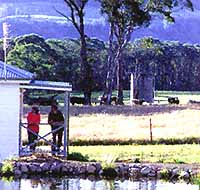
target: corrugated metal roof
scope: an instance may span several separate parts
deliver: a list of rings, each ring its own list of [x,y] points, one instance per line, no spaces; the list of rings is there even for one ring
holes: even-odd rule
[[[34,76],[35,75],[27,71],[23,70],[11,65],[7,64],[3,63],[5,62],[0,61],[0,79],[13,80],[22,80],[27,79],[25,80],[32,79],[33,79]],[[6,67],[6,73],[4,69],[4,68]]]
[[[31,82],[27,84],[21,84],[21,87],[27,89],[42,89],[51,90],[66,91],[71,92],[72,90],[72,85],[70,83],[64,82],[59,82],[49,81],[45,81],[31,80]]]
[[[34,75],[31,73],[27,71],[23,70],[11,65],[6,64],[6,71],[5,73],[4,70],[5,66],[4,62],[0,61],[0,81],[1,79],[12,80],[31,80],[30,83],[26,84],[25,85],[22,81],[22,86],[25,88],[38,89],[57,90],[72,91],[72,86],[70,83],[62,82],[46,81],[42,81],[34,80]],[[5,74],[6,72],[6,77],[5,78]]]
[[[30,83],[30,85],[34,86],[35,84],[35,86],[48,87],[53,87],[57,88],[55,87],[66,88],[70,88],[72,87],[71,84],[64,82],[58,82],[50,81],[46,81],[32,80]]]

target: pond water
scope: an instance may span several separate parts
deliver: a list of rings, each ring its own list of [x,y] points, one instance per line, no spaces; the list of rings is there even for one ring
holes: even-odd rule
[[[183,183],[172,183],[160,181],[148,181],[144,180],[136,181],[128,181],[130,180],[118,181],[99,180],[79,179],[80,178],[74,179],[68,178],[64,179],[60,179],[50,178],[43,179],[39,178],[41,179],[23,179],[11,182],[9,182],[3,179],[0,180],[0,190],[200,190],[199,186]]]

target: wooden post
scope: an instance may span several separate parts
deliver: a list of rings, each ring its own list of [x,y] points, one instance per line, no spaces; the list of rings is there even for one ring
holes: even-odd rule
[[[69,92],[65,92],[64,101],[65,104],[64,109],[65,122],[64,123],[64,157],[68,158],[66,157],[68,157],[69,149],[69,101],[70,95],[69,97]]]
[[[131,73],[131,77],[130,90],[130,105],[131,105],[134,103],[132,102],[134,98],[134,92],[133,94],[134,90],[134,78],[133,73]]]
[[[150,117],[150,142],[152,143],[153,142],[152,129],[152,121]]]

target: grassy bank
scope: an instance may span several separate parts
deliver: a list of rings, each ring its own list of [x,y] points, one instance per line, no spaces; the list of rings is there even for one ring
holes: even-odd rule
[[[79,152],[83,155],[87,155],[90,159],[90,160],[94,160],[98,161],[107,162],[111,163],[117,161],[123,161],[132,162],[137,161],[144,163],[144,162],[163,163],[175,163],[180,164],[185,163],[189,164],[193,163],[200,163],[200,146],[198,145],[148,145],[144,146],[140,145],[129,145],[127,146],[74,146],[70,146],[70,152]]]

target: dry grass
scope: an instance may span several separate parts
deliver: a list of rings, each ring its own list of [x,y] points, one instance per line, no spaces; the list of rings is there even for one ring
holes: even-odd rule
[[[95,140],[113,139],[115,140],[120,139],[124,140],[133,139],[149,139],[149,122],[151,117],[153,129],[153,139],[166,138],[173,138],[196,137],[200,136],[200,105],[183,104],[185,105],[161,105],[127,106],[94,106],[90,107],[86,106],[70,106],[70,139],[77,140],[77,139],[88,140],[88,139]],[[42,118],[42,122],[47,123],[47,114],[50,107],[41,107]],[[40,128],[40,135],[44,134],[50,131],[50,127],[48,125],[44,126],[42,125]],[[26,133],[23,129],[23,139],[26,139]],[[25,116],[29,108],[26,107],[24,110]]]

